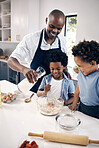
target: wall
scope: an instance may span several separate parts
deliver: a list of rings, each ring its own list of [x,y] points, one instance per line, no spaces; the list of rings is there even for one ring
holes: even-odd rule
[[[39,0],[27,0],[29,1],[28,10],[28,33],[35,32],[39,30]]]
[[[4,54],[8,56],[10,56],[10,55],[14,49],[15,49],[18,44],[19,43],[11,42],[0,42],[0,48],[3,49]]]
[[[99,24],[99,16],[98,18],[99,10],[99,0],[49,0],[40,0],[40,10],[39,8],[40,14],[40,29],[41,29],[46,25],[45,23],[45,19],[47,15],[48,17],[49,12],[56,8],[62,10],[65,14],[66,15],[76,13],[78,17],[77,18],[77,42],[84,39],[89,40],[95,40],[99,41],[99,28],[98,30]]]

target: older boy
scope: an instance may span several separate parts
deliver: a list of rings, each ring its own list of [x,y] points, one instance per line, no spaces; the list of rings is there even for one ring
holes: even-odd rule
[[[79,70],[78,78],[78,82],[74,96],[73,104],[72,105],[72,110],[80,99],[80,103],[79,110],[84,113],[90,116],[91,116],[95,117],[99,119],[99,70],[98,66],[99,62],[99,43],[98,43],[95,41],[84,41],[82,42],[81,42],[76,46],[73,47],[72,50],[74,57],[75,62],[78,66]]]

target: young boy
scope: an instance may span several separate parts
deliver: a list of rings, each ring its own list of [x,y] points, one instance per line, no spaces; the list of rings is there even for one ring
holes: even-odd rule
[[[72,54],[74,55],[74,59],[75,63],[78,65],[79,70],[78,79],[78,83],[75,91],[74,98],[72,106],[72,110],[80,99],[80,103],[79,110],[80,111],[90,116],[95,117],[99,119],[99,70],[98,66],[99,62],[99,43],[98,43],[95,41],[82,41],[84,42],[80,42],[76,47],[75,45],[72,49]]]
[[[67,55],[60,50],[54,51],[54,49],[52,50],[50,50],[47,58],[48,60],[49,65],[51,74],[48,75],[44,77],[42,81],[38,91],[37,94],[38,98],[40,96],[45,96],[47,95],[58,99],[59,98],[63,98],[64,100],[64,104],[67,105],[71,104],[73,102],[73,98],[75,89],[74,86],[73,81],[68,78],[67,77],[63,72],[64,69],[66,68],[68,59]]]

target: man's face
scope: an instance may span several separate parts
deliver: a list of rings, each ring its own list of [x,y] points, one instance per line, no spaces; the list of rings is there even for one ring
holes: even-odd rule
[[[60,63],[62,62],[50,62],[50,71],[53,76],[53,78],[57,80],[61,80],[63,77],[63,72],[64,66]]]
[[[65,18],[61,16],[56,15],[54,14],[55,15],[50,15],[49,18],[46,19],[47,26],[46,27],[46,33],[49,39],[55,39],[56,37],[61,31],[63,27],[65,22]]]

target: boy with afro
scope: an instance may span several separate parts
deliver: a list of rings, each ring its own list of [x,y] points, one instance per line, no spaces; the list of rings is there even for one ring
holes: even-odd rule
[[[54,50],[50,50],[48,55],[47,58],[48,60],[47,61],[49,64],[50,71],[51,73],[43,78],[43,79],[40,86],[38,91],[37,94],[38,98],[40,96],[45,96],[47,95],[53,97],[57,99],[59,98],[63,98],[64,99],[64,103],[65,105],[69,105],[73,102],[73,98],[75,89],[73,82],[73,81],[68,78],[67,77],[64,73],[65,72],[63,72],[67,65],[68,59],[67,55],[60,50],[57,50],[57,51],[53,49]]]
[[[74,56],[74,60],[75,62],[78,66],[79,70],[78,79],[78,83],[75,91],[74,98],[72,106],[72,109],[75,108],[76,104],[80,101],[79,110],[80,111],[83,113],[88,115],[99,119],[99,66],[98,68],[99,62],[99,43],[96,43],[98,42],[91,40],[93,41],[87,41],[83,40],[85,41],[79,43],[78,45],[73,47],[72,49],[72,53]]]

